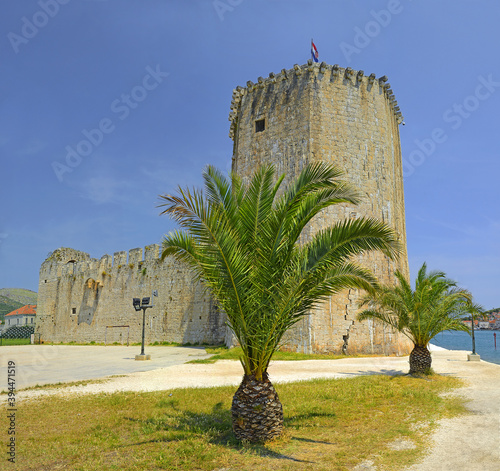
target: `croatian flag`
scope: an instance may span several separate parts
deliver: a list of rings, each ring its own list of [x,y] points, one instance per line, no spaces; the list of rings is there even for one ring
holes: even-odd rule
[[[318,51],[312,39],[311,42],[311,55],[314,62],[318,62],[318,55],[319,57]]]

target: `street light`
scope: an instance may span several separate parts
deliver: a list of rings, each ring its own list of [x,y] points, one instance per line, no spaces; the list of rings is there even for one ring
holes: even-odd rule
[[[152,355],[146,355],[144,351],[145,335],[145,317],[146,309],[154,307],[152,303],[150,306],[150,297],[142,297],[142,302],[140,298],[133,298],[133,306],[136,312],[137,311],[143,310],[142,335],[141,353],[135,356],[135,360],[150,360]],[[152,296],[158,296],[157,290],[153,290]]]
[[[133,305],[136,311],[140,311],[141,310],[140,303],[140,299],[138,298],[133,298]]]
[[[472,345],[472,354],[475,355],[476,355],[475,344],[474,323],[474,320],[472,315],[471,317],[471,327]]]

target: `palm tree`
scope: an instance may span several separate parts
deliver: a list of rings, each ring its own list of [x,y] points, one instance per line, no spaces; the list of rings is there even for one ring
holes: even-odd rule
[[[469,292],[458,288],[455,282],[447,278],[443,272],[435,271],[427,273],[427,267],[425,262],[418,273],[413,291],[405,276],[397,270],[396,275],[399,285],[381,287],[367,294],[361,303],[369,308],[358,314],[358,320],[377,319],[388,324],[408,337],[415,344],[409,358],[410,366],[410,374],[424,374],[430,372],[432,360],[430,353],[427,348],[428,343],[439,333],[448,330],[469,331],[468,327],[462,322],[462,316],[471,310],[472,304],[472,298]]]
[[[243,380],[233,399],[232,406],[233,429],[237,438],[255,442],[262,442],[279,436],[283,428],[282,406],[267,373],[272,355],[279,347],[284,333],[319,303],[326,300],[331,294],[346,288],[372,289],[377,283],[371,271],[352,263],[352,257],[371,250],[380,250],[389,257],[394,257],[399,247],[395,234],[387,225],[372,219],[345,220],[319,232],[306,243],[299,245],[298,241],[306,225],[323,209],[338,203],[358,203],[357,194],[349,184],[339,179],[341,171],[322,163],[307,165],[296,180],[286,188],[282,188],[284,175],[276,180],[274,166],[263,167],[257,171],[246,185],[234,172],[228,177],[209,165],[203,172],[205,194],[199,190],[178,189],[178,195],[161,195],[163,214],[168,214],[185,230],[170,233],[163,240],[162,259],[171,254],[191,266],[196,278],[202,281],[227,317],[227,321],[242,349]]]
[[[472,341],[472,354],[476,356],[475,343],[475,337],[474,330],[475,332],[474,326],[475,318],[480,317],[485,318],[484,307],[476,303],[471,303],[466,311],[466,314],[470,315],[471,321],[471,326],[470,333]]]

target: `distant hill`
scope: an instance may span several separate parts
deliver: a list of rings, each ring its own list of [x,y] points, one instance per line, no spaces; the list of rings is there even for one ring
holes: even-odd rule
[[[17,288],[0,288],[0,296],[3,296],[15,301],[22,303],[22,305],[33,304],[37,304],[37,293],[33,291],[27,289]]]
[[[486,313],[484,314],[491,314],[493,312],[500,312],[500,307],[492,309],[484,312]]]
[[[0,291],[0,320],[4,321],[5,315],[27,304],[37,304],[37,293],[30,290],[19,288],[2,288]]]

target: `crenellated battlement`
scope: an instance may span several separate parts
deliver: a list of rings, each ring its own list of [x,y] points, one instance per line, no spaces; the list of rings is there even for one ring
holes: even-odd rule
[[[127,267],[131,268],[141,266],[145,263],[156,262],[160,261],[160,248],[159,244],[152,244],[144,247],[144,258],[142,248],[135,248],[128,251],[123,251],[115,252],[113,256],[106,254],[99,259],[91,258],[89,254],[74,249],[62,247],[52,252],[42,264],[40,271],[40,279],[54,279],[60,277],[80,275],[84,277],[91,272],[104,273],[108,273]]]
[[[157,244],[152,244],[145,247],[145,249],[144,260],[147,261],[152,260],[159,259],[160,255],[160,246]]]
[[[257,82],[247,81],[246,87],[239,86],[234,89],[231,102],[229,116],[230,126],[229,137],[234,140],[237,124],[238,113],[243,97],[250,94],[255,91],[264,89],[270,85],[275,86],[283,82],[290,84],[294,78],[302,77],[303,80],[312,80],[320,76],[327,78],[331,82],[337,81],[347,86],[350,85],[359,88],[364,87],[369,92],[375,92],[383,93],[393,114],[398,124],[404,123],[404,119],[397,102],[393,91],[386,75],[376,79],[376,74],[365,75],[363,70],[356,71],[349,67],[345,68],[340,67],[338,64],[330,65],[325,62],[316,63],[309,59],[307,63],[301,66],[296,64],[290,69],[283,69],[277,74],[271,72],[267,78],[258,77]]]
[[[154,302],[154,309],[148,312],[146,334],[146,342],[163,341],[185,343],[223,343],[225,336],[225,318],[210,300],[209,296],[199,283],[193,281],[189,267],[171,257],[160,260],[160,245],[154,244],[145,247],[116,252],[112,255],[105,254],[100,259],[92,258],[86,253],[67,248],[57,249],[45,260],[40,271],[38,298],[39,302],[37,331],[45,341],[104,342],[123,342],[124,325],[130,330],[130,341],[141,340],[141,318],[132,306],[132,298],[150,296],[153,291],[159,293]]]

